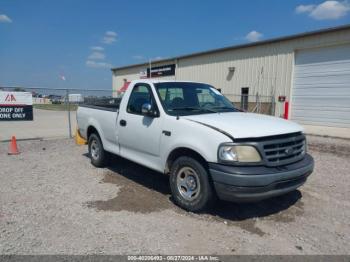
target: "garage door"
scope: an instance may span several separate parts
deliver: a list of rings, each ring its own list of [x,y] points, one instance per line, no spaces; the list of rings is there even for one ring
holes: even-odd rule
[[[343,45],[341,46],[336,46],[309,50],[297,51],[296,56],[294,75],[294,86],[292,92],[292,98],[291,115],[292,119],[300,123],[305,124],[321,126],[340,127],[350,128],[350,45]]]

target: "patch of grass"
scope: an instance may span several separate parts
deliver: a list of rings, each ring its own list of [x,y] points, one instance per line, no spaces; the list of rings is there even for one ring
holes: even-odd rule
[[[67,111],[67,105],[65,104],[35,104],[34,103],[33,108],[45,110],[60,111]],[[70,111],[76,111],[78,106],[73,104],[71,104],[70,107]]]

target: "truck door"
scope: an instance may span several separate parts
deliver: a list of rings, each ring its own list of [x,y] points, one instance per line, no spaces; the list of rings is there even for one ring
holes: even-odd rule
[[[162,127],[161,117],[159,117],[159,110],[153,94],[151,86],[145,83],[138,83],[133,88],[129,97],[126,107],[122,108],[121,109],[118,122],[120,151],[122,156],[129,159],[157,170],[160,170],[160,139]],[[142,111],[142,106],[147,103],[150,104],[155,114],[152,116],[143,115]]]

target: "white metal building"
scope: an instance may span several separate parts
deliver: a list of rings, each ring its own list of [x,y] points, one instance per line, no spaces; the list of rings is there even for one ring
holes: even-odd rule
[[[284,104],[278,101],[278,97],[285,97],[290,102],[289,111],[289,118],[304,125],[306,132],[310,133],[342,137],[350,137],[350,25],[332,28],[274,39],[191,54],[152,62],[151,78],[198,81],[208,83],[220,89],[229,99],[248,91],[250,95],[274,96],[276,102],[275,115],[280,117],[284,112]],[[121,67],[113,68],[113,94],[124,84],[125,79],[129,81],[149,76],[149,62]]]

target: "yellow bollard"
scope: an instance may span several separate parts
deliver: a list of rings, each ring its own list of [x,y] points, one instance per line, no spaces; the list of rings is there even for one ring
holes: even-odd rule
[[[81,136],[78,129],[76,129],[75,137],[75,141],[77,145],[86,145],[87,143],[87,141],[82,137]]]

